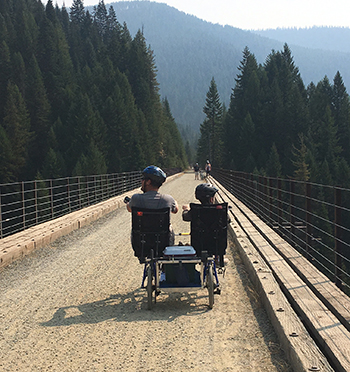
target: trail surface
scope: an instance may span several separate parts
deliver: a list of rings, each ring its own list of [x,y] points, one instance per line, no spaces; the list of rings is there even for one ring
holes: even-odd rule
[[[229,244],[227,256],[229,261],[225,277],[220,276],[222,291],[221,296],[215,296],[214,308],[209,311],[207,290],[190,293],[161,294],[154,309],[148,312],[145,290],[140,289],[143,268],[133,254],[130,244],[130,214],[123,208],[96,222],[67,236],[0,271],[1,296],[0,301],[0,371],[73,371],[203,371],[266,371],[291,371],[280,348],[276,337],[256,294],[251,285],[233,245]],[[160,191],[173,195],[180,205],[194,201],[194,190],[199,181],[195,181],[192,173],[165,184]],[[189,232],[189,223],[183,222],[180,213],[171,216],[175,232]]]

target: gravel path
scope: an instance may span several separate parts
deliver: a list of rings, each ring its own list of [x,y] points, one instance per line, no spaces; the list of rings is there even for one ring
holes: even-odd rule
[[[161,294],[157,299],[157,303],[152,311],[147,311],[147,297],[144,289],[140,289],[143,268],[133,254],[130,244],[130,214],[123,208],[92,224],[63,238],[2,270],[0,274],[1,297],[0,302],[0,371],[126,371],[267,371],[291,371],[279,346],[275,335],[257,296],[248,279],[235,248],[230,244],[228,251],[229,264],[224,278],[220,277],[222,294],[215,297],[214,309],[208,310],[207,290],[188,293]],[[198,182],[191,173],[163,185],[161,190],[174,196],[180,205],[194,201],[194,189]],[[173,225],[176,232],[189,232],[189,223],[181,221],[181,213],[172,216]]]

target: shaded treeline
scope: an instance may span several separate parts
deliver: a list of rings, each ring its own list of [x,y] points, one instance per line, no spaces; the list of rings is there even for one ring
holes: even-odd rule
[[[187,161],[183,144],[167,100],[161,101],[157,82],[155,60],[152,50],[147,46],[145,37],[140,30],[132,38],[125,23],[120,24],[112,6],[108,10],[102,0],[91,13],[84,8],[83,0],[74,0],[70,8],[59,8],[50,0],[45,5],[39,0],[1,0],[0,5],[0,183],[37,178],[56,178],[66,176],[112,173],[139,169],[153,163],[165,168],[186,166]]]
[[[289,47],[285,45],[282,51],[272,51],[263,65],[258,64],[254,54],[245,48],[230,99],[230,103],[227,109],[222,105],[214,78],[211,81],[204,109],[206,118],[202,124],[198,150],[198,158],[203,164],[206,158],[210,158],[212,165],[245,172],[277,177],[292,178],[329,185],[339,185],[350,189],[350,101],[340,73],[336,74],[332,83],[327,77],[316,84],[310,83],[306,88],[295,64]]]
[[[206,116],[201,126],[201,133],[198,149],[198,159],[203,166],[207,158],[211,160],[214,170],[221,168],[238,171],[240,177],[256,182],[276,209],[275,219],[284,218],[288,223],[291,199],[295,201],[293,219],[303,223],[308,227],[300,241],[297,234],[293,236],[294,242],[298,248],[304,246],[303,239],[317,261],[317,266],[333,279],[332,269],[335,256],[334,250],[337,246],[339,269],[349,274],[350,266],[350,232],[348,228],[350,221],[350,192],[350,100],[341,76],[338,71],[332,82],[326,77],[316,84],[310,83],[306,88],[295,64],[289,47],[285,45],[282,51],[271,51],[263,65],[258,64],[254,55],[245,48],[230,99],[230,103],[227,109],[222,104],[214,77],[211,81],[203,110]],[[293,191],[289,180],[295,179]],[[250,192],[242,186],[244,196]],[[335,221],[335,209],[338,215]],[[234,174],[227,171],[227,176]],[[307,208],[308,217],[304,214]],[[271,210],[266,213],[267,217]]]

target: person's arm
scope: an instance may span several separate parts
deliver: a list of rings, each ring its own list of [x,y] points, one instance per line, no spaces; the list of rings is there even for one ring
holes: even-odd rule
[[[179,210],[177,202],[174,200],[174,203],[171,210],[172,213],[176,214],[178,211]]]
[[[190,206],[188,205],[183,205],[182,208],[183,209],[182,216],[183,221],[187,221],[187,222],[191,221],[191,215]]]
[[[126,206],[126,207],[129,212],[132,212],[132,207],[134,206],[135,202],[136,194],[134,195],[127,201]]]

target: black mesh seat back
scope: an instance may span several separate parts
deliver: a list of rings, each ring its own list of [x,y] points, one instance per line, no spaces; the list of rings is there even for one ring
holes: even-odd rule
[[[138,259],[150,258],[150,252],[152,248],[154,252],[154,257],[160,257],[165,247],[169,245],[170,231],[169,232],[170,216],[170,208],[154,209],[149,209],[133,207],[132,210],[132,244],[135,255]]]
[[[227,203],[206,205],[190,203],[191,213],[191,244],[194,248],[196,250],[197,256],[201,256],[201,251],[207,251],[209,255],[223,256],[225,254],[227,245],[227,215],[228,205]]]

